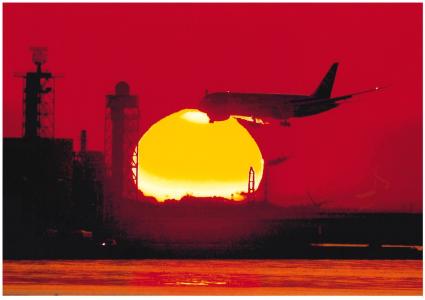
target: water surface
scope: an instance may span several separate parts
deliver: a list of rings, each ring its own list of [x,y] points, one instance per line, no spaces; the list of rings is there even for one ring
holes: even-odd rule
[[[31,260],[19,261],[6,260],[3,265],[4,285],[4,295],[212,295],[422,295],[422,260],[416,260],[51,260],[35,261]]]

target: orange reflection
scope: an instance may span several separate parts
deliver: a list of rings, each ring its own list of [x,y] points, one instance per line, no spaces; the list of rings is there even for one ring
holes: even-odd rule
[[[204,260],[144,260],[4,260],[3,265],[3,294],[8,295],[150,295],[298,295],[393,295],[423,295],[422,283],[422,260],[301,260],[230,260],[226,259]]]
[[[159,202],[168,199],[180,199],[186,195],[201,197],[210,197],[217,196],[239,201],[244,199],[241,193],[247,191],[248,173],[251,166],[255,169],[255,188],[257,188],[261,180],[263,171],[263,161],[261,153],[255,141],[244,127],[233,118],[220,122],[209,123],[209,119],[206,114],[197,110],[185,109],[167,116],[156,123],[143,135],[139,142],[139,167],[138,172],[139,182],[138,187],[146,195],[155,197]]]

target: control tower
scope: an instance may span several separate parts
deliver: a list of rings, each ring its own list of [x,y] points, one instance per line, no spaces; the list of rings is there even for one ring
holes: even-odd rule
[[[139,118],[139,105],[138,96],[130,94],[130,86],[125,82],[121,81],[115,85],[115,94],[106,96],[105,133],[105,155],[106,173],[109,183],[109,189],[110,199],[105,202],[105,215],[111,217],[120,210],[123,199],[133,199],[137,198],[138,190],[138,173],[137,175],[138,163]]]

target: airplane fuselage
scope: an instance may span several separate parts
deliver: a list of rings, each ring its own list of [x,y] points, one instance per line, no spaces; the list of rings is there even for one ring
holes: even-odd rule
[[[281,94],[268,94],[219,92],[206,95],[199,106],[202,111],[206,112],[212,121],[218,121],[227,119],[231,116],[242,116],[263,119],[271,118],[273,119],[286,120],[293,117],[302,117],[316,114],[336,107],[338,104],[331,101],[318,103],[309,103],[309,99],[313,100],[312,96]]]
[[[346,100],[352,98],[353,96],[380,90],[379,87],[355,93],[334,97],[331,96],[333,86],[338,66],[338,63],[334,63],[329,70],[314,92],[310,95],[272,94],[219,92],[208,94],[202,99],[199,108],[203,111],[208,114],[211,122],[225,120],[232,116],[240,116],[254,119],[277,119],[281,121],[281,124],[287,126],[289,118],[310,116],[330,110],[337,107],[342,100]]]

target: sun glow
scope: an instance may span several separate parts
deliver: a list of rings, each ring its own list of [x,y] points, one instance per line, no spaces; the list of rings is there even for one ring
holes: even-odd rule
[[[263,161],[261,153],[255,141],[244,127],[233,118],[220,122],[210,123],[207,115],[197,110],[190,110],[186,109],[172,114],[155,123],[143,136],[139,142],[139,167],[138,171],[139,189],[146,195],[155,197],[159,202],[168,199],[180,199],[186,195],[190,195],[198,197],[223,197],[237,201],[245,199],[241,193],[247,191],[249,168],[253,167],[255,171],[255,188],[257,188],[261,180],[263,171]]]
[[[233,115],[231,116],[237,119],[241,119],[246,121],[263,125],[267,125],[270,124],[270,123],[263,120],[259,118],[254,118],[241,115]]]
[[[182,118],[189,121],[202,124],[206,124],[209,123],[210,120],[207,114],[203,113],[199,111],[187,111],[182,114]]]

